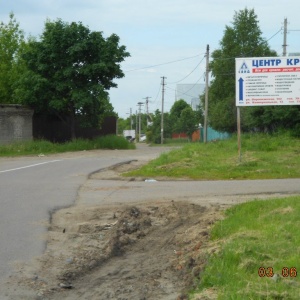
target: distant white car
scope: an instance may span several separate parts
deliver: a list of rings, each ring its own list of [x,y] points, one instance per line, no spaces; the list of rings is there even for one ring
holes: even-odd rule
[[[140,140],[139,138],[140,142],[142,142],[146,141],[146,135],[141,135]]]

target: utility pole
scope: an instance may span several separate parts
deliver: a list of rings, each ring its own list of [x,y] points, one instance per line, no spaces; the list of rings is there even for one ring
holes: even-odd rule
[[[135,129],[136,133],[135,135],[136,137],[135,136],[136,140],[137,141],[138,127],[138,114],[136,109],[136,131]]]
[[[163,76],[162,79],[162,103],[161,120],[161,144],[163,144],[164,140],[164,116],[163,118],[164,112],[164,99],[165,85],[165,81],[166,77]]]
[[[141,102],[138,102],[139,110],[139,139],[140,141],[141,133],[141,106],[145,103]]]
[[[205,107],[204,124],[204,143],[208,142],[207,141],[207,128],[208,110],[208,98],[209,80],[209,45],[207,45],[206,56],[206,79],[205,96]]]
[[[132,130],[133,123],[132,120],[132,108],[130,108],[130,113],[125,113],[128,114],[130,115],[130,129]]]
[[[131,131],[132,129],[133,124],[132,119],[132,108],[130,108],[130,117]]]
[[[285,18],[284,21],[284,33],[283,48],[283,56],[286,56],[287,54],[287,18]]]
[[[143,99],[146,99],[146,108],[147,122],[147,126],[148,128],[148,123],[149,113],[149,109],[148,105],[149,101],[150,100],[148,99],[152,97],[146,97]]]

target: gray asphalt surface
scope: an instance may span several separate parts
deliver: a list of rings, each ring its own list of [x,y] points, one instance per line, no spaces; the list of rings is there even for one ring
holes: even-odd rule
[[[89,174],[103,168],[122,162],[140,157],[141,159],[154,158],[162,151],[158,148],[146,149],[146,151],[124,150],[125,151],[115,150],[89,151],[37,157],[3,158],[0,159],[0,265],[1,269],[0,276],[0,280],[10,275],[14,268],[14,264],[21,262],[28,261],[34,257],[42,254],[45,248],[45,235],[49,222],[50,212],[56,209],[74,204],[77,196],[77,192],[80,186],[85,183]]]
[[[214,204],[217,203],[227,205],[243,202],[255,199],[266,199],[272,197],[277,197],[300,194],[300,179],[260,180],[248,180],[242,181],[238,180],[222,181],[159,181],[155,182],[127,181],[129,182],[92,179],[89,179],[79,193],[79,204],[91,205],[102,204],[106,205],[119,203],[121,204],[142,201],[187,200],[202,205]]]
[[[154,182],[87,179],[88,174],[115,164],[135,159],[146,161],[156,157],[163,151],[167,151],[167,148],[140,146],[138,150],[116,151],[92,151],[42,157],[5,158],[0,160],[0,263],[1,269],[0,280],[12,273],[14,263],[28,261],[32,258],[41,255],[45,248],[45,235],[49,221],[50,212],[60,207],[68,206],[73,204],[82,205],[120,204],[143,201],[186,200],[204,205],[212,203],[231,204],[249,200],[249,199],[296,194],[300,194],[300,179],[270,180],[232,181],[158,181]]]

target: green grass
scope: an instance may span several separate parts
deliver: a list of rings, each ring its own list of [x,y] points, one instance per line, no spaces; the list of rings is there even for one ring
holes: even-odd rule
[[[173,138],[165,138],[164,141],[164,143],[162,144],[151,143],[150,146],[153,147],[162,147],[179,146],[184,146],[182,145],[187,144],[191,142],[187,139],[189,138],[171,139]]]
[[[283,268],[295,268],[299,273],[300,269],[299,259],[300,255],[300,233],[299,229],[300,223],[300,196],[280,199],[254,201],[234,206],[225,212],[225,219],[216,223],[211,232],[211,239],[220,245],[219,251],[210,257],[204,271],[200,276],[201,282],[198,291],[193,293],[203,295],[212,288],[219,299],[296,299],[300,299],[300,275],[283,277],[282,272]],[[274,274],[279,274],[278,280],[271,276],[260,277],[258,271],[260,267],[272,268]],[[268,275],[272,275],[269,268]],[[291,275],[297,275],[292,271]],[[198,299],[207,299],[203,297]]]
[[[286,134],[275,135],[259,134],[246,134],[242,136],[242,159],[239,161],[236,136],[229,139],[205,144],[201,143],[194,143],[186,144],[179,149],[175,149],[168,153],[164,153],[158,158],[152,161],[147,165],[138,170],[125,174],[125,176],[143,176],[152,177],[167,176],[173,178],[185,177],[190,179],[207,180],[246,179],[300,178],[300,139],[294,138]]]
[[[19,156],[26,155],[47,154],[74,151],[92,150],[99,149],[134,149],[135,145],[129,142],[122,137],[111,135],[97,138],[92,140],[78,139],[69,142],[63,143],[52,143],[48,141],[42,140],[31,141],[21,142],[17,142],[5,145],[0,145],[0,156]]]

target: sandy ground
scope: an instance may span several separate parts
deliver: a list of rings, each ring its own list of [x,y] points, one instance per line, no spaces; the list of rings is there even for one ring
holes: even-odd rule
[[[124,205],[88,206],[77,205],[56,211],[52,216],[47,237],[47,247],[45,253],[30,263],[16,266],[18,271],[5,282],[5,287],[1,292],[0,299],[25,299],[55,300],[68,299],[141,299],[187,299],[187,291],[196,286],[204,266],[210,253],[217,251],[217,246],[209,241],[209,231],[212,224],[223,216],[221,211],[225,208],[215,204],[203,206],[174,199],[170,201],[157,201],[138,203],[132,203]],[[94,178],[103,179],[120,179],[120,173],[139,166],[142,162],[135,161],[130,164],[123,165],[94,174]],[[212,289],[200,299],[213,299],[215,295]]]

